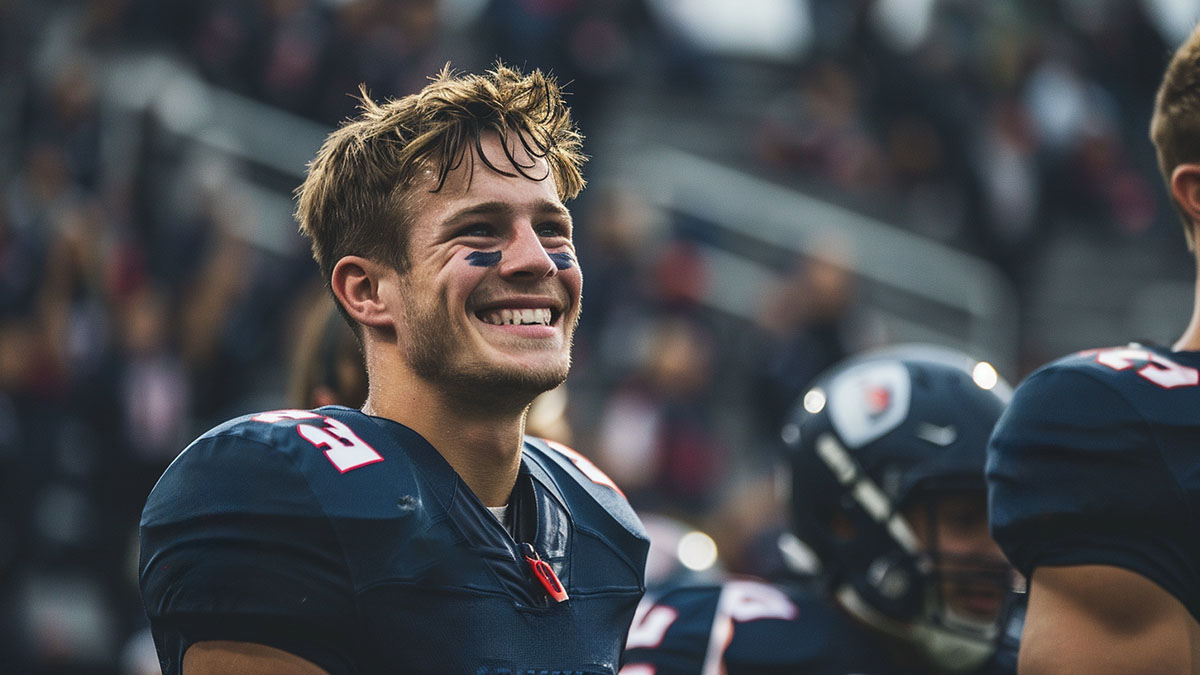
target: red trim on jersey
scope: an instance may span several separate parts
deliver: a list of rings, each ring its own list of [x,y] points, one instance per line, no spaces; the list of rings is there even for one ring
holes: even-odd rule
[[[543,439],[549,446],[564,455],[587,477],[595,483],[612,489],[624,498],[625,495],[612,479],[587,458],[575,450],[555,441]]]

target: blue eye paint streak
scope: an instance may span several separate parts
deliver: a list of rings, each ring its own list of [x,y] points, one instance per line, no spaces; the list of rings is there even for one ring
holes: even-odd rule
[[[549,256],[558,270],[565,270],[571,268],[574,264],[574,259],[570,253],[550,253]]]
[[[501,251],[495,251],[488,252],[480,251],[475,251],[466,256],[466,259],[471,266],[484,267],[490,267],[495,266],[501,261]]]

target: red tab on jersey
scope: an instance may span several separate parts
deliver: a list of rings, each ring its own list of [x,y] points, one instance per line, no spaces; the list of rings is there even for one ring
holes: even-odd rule
[[[548,596],[556,602],[563,602],[569,599],[568,594],[550,565],[542,560],[531,544],[521,543],[522,552],[533,573],[545,590]]]

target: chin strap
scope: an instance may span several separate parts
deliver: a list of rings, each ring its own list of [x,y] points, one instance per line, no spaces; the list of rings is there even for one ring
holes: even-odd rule
[[[967,672],[980,667],[995,651],[994,641],[980,636],[969,636],[923,621],[912,624],[898,621],[882,614],[865,602],[854,588],[849,585],[842,585],[835,593],[837,600],[845,610],[861,621],[889,635],[914,646],[933,664],[949,673]]]

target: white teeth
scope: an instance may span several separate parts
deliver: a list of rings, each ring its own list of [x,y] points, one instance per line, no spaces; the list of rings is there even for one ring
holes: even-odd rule
[[[549,325],[551,321],[551,310],[547,308],[540,308],[536,309],[502,309],[480,314],[480,318],[485,322],[494,325]]]

